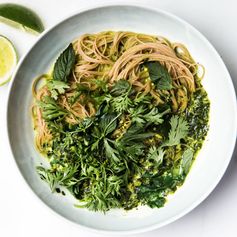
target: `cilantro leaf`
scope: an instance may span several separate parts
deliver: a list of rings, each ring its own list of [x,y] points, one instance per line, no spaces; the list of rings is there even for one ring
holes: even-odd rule
[[[183,139],[188,135],[188,131],[189,129],[187,121],[182,117],[177,116],[179,115],[175,115],[171,117],[170,122],[171,128],[169,133],[168,140],[165,145],[170,146],[174,146],[179,144],[181,139]]]
[[[53,80],[68,82],[68,77],[70,74],[74,66],[76,58],[72,43],[71,45],[70,43],[69,45],[61,54],[56,61],[53,72]]]
[[[182,156],[180,166],[182,173],[184,173],[186,175],[188,172],[191,166],[194,153],[192,149],[189,148],[185,150]]]
[[[148,69],[150,80],[156,85],[157,89],[164,90],[168,90],[172,89],[172,79],[167,69],[158,62],[156,60],[155,62],[151,61],[152,62],[148,62],[144,63],[144,66]]]
[[[149,149],[147,157],[147,159],[152,160],[154,160],[157,164],[158,167],[163,161],[165,152],[162,148],[158,148],[155,146],[151,146]]]
[[[47,86],[50,91],[51,95],[52,98],[56,100],[57,100],[59,95],[62,94],[64,94],[66,89],[71,88],[66,83],[62,81],[51,80],[47,82]]]

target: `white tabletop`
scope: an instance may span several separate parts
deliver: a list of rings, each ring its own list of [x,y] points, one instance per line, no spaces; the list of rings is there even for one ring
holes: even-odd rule
[[[62,237],[81,236],[85,237],[90,236],[101,236],[81,229],[60,218],[47,208],[37,199],[24,182],[15,164],[9,149],[7,140],[5,116],[6,108],[6,101],[9,84],[0,88],[0,203],[0,236],[5,237],[11,236],[26,237],[35,236],[33,237],[53,236]],[[237,150],[237,148],[228,169],[218,186],[206,200],[193,211],[177,221],[169,225],[155,231],[144,234],[136,235],[138,236],[187,237],[196,237],[211,236],[220,237],[224,236],[233,237],[237,235]],[[237,4],[235,0],[146,0],[140,0],[139,3],[161,8],[177,15],[190,23],[203,33],[211,42],[221,55],[229,70],[235,85],[237,89],[237,13],[236,15]],[[0,0],[0,3],[7,2],[16,2],[30,7],[36,11],[42,18],[46,28],[50,27],[77,9],[88,6],[102,1],[96,0],[20,0],[16,1],[8,0]],[[36,40],[36,36],[23,32],[0,23],[0,34],[8,37],[14,44],[21,57]],[[109,0],[102,2],[109,2]]]

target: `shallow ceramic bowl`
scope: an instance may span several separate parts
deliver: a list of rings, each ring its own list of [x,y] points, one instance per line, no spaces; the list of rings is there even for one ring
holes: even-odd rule
[[[236,138],[236,99],[231,79],[225,66],[219,55],[205,37],[186,22],[168,13],[158,10],[135,6],[117,6],[102,6],[91,9],[84,10],[68,18],[44,33],[22,59],[14,76],[9,95],[7,119],[9,139],[13,154],[20,171],[28,184],[36,195],[49,207],[60,215],[81,226],[103,232],[137,233],[157,228],[176,220],[190,211],[205,199],[215,187],[223,175],[231,158]],[[206,69],[206,73],[203,84],[208,93],[211,102],[210,119],[210,129],[206,141],[193,166],[184,184],[175,194],[170,196],[168,201],[164,208],[158,209],[151,209],[144,207],[127,212],[120,210],[112,210],[105,215],[101,213],[91,212],[85,209],[77,209],[72,205],[77,202],[69,195],[64,196],[51,193],[47,185],[41,181],[36,173],[35,166],[44,160],[35,149],[30,110],[32,99],[31,87],[34,78],[47,71],[58,55],[69,43],[82,34],[98,32],[107,30],[124,30],[164,36],[171,40],[185,44],[196,61],[204,65]]]

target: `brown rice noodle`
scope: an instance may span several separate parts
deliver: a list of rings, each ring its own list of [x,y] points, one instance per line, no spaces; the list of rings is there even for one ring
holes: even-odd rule
[[[71,113],[64,119],[70,124],[76,124],[86,117],[93,116],[96,112],[93,104],[90,100],[84,104],[80,103],[78,99],[74,104],[69,104],[69,98],[75,94],[77,85],[83,85],[87,87],[91,90],[96,90],[97,86],[93,79],[105,80],[110,85],[121,79],[128,80],[134,87],[138,91],[144,94],[150,94],[158,104],[164,104],[163,95],[170,96],[173,111],[185,110],[190,94],[195,91],[195,79],[198,79],[197,74],[199,65],[195,62],[185,46],[181,44],[169,42],[166,38],[130,32],[112,32],[108,31],[95,34],[85,34],[73,42],[73,46],[77,56],[77,60],[69,82],[70,86],[66,93],[58,98],[58,102],[62,107]],[[157,61],[166,67],[172,78],[173,89],[164,91],[157,88],[155,89],[149,77],[148,73],[141,65],[146,61]],[[41,109],[34,103],[32,110],[34,118],[34,125],[37,131],[36,138],[36,146],[42,151],[43,144],[49,142],[52,135],[47,127],[42,115]],[[45,85],[37,89],[38,77],[33,86],[33,92],[36,101],[42,100],[43,96],[51,94]],[[44,75],[39,79],[48,79],[52,76],[48,75]]]

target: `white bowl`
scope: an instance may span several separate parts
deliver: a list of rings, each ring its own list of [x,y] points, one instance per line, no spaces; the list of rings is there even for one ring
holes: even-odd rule
[[[119,6],[111,5],[84,10],[68,18],[44,33],[20,62],[11,85],[8,103],[8,115],[7,113],[9,139],[16,162],[24,178],[34,192],[46,205],[65,218],[84,227],[102,232],[125,233],[136,233],[151,230],[162,226],[176,220],[190,211],[205,199],[215,187],[223,175],[231,158],[236,139],[237,123],[236,99],[231,79],[225,66],[219,55],[205,37],[192,26],[175,16],[160,10],[128,5]],[[59,53],[73,40],[82,34],[104,31],[106,30],[124,30],[164,36],[171,40],[185,44],[190,51],[195,60],[204,65],[206,69],[206,73],[203,84],[208,93],[211,102],[210,117],[210,129],[206,141],[193,166],[183,186],[178,189],[169,199],[165,207],[158,209],[151,209],[143,207],[127,212],[120,210],[113,210],[105,214],[92,212],[85,209],[77,209],[72,205],[77,202],[68,193],[65,197],[56,194],[52,194],[46,184],[40,180],[35,170],[35,166],[44,161],[34,147],[30,113],[30,106],[32,102],[31,86],[34,78],[47,71]]]

